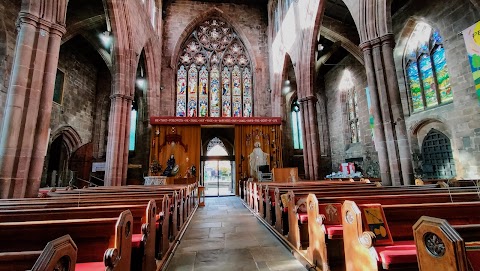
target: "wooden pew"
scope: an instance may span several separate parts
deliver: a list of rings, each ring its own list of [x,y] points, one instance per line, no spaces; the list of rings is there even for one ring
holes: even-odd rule
[[[400,195],[362,196],[351,195],[346,197],[342,196],[338,198],[331,197],[327,199],[322,199],[322,203],[319,203],[315,194],[309,194],[306,204],[308,217],[308,225],[305,229],[305,224],[300,225],[289,220],[290,231],[288,236],[291,243],[298,246],[303,245],[305,248],[308,244],[307,258],[314,263],[321,265],[327,255],[332,260],[343,262],[343,256],[338,254],[338,251],[343,251],[343,242],[338,242],[338,240],[343,238],[343,228],[341,225],[341,205],[344,200],[349,199],[361,203],[377,202],[383,204],[390,221],[394,228],[395,232],[409,232],[411,225],[425,212],[432,214],[441,214],[441,208],[446,204],[448,205],[451,199],[450,194],[442,194],[437,193],[429,195],[427,194],[423,195],[408,194]],[[478,196],[474,191],[453,196],[454,199],[461,200],[477,200],[476,202],[468,203],[461,203],[460,207],[464,206],[468,210],[470,204],[476,205],[480,203],[478,200]],[[406,224],[403,211],[390,206],[399,206],[400,205],[406,208],[412,208],[410,213],[413,218]],[[456,212],[463,222],[468,215],[461,212]],[[423,202],[421,208],[416,204],[407,204],[407,203]],[[305,236],[305,231],[308,231],[308,236]],[[308,243],[304,243],[306,238],[308,238]],[[293,216],[292,212],[289,211],[289,215]],[[440,202],[438,203],[427,203],[429,202]],[[464,197],[457,197],[462,194]],[[295,216],[294,221],[297,220]]]
[[[412,230],[410,228],[421,216],[421,214],[432,215],[442,214],[460,225],[471,223],[480,223],[480,215],[473,216],[471,215],[480,213],[480,202],[474,202],[433,204],[402,204],[394,205],[364,204],[358,205],[351,201],[345,201],[342,207],[342,221],[346,270],[418,270],[415,244]],[[480,237],[480,232],[477,232],[476,237]],[[391,221],[394,217],[396,222]]]
[[[427,216],[423,216],[414,224],[413,229],[414,236],[417,252],[418,265],[421,271],[463,271],[480,270],[480,224],[460,225],[450,225],[446,220]]]
[[[63,220],[34,221],[22,222],[6,222],[0,223],[0,252],[33,251],[41,249],[48,241],[62,236],[68,234],[74,239],[78,248],[77,257],[77,262],[75,270],[79,271],[88,270],[96,270],[108,268],[111,270],[130,270],[132,232],[133,218],[130,211],[127,210],[122,212],[118,218],[106,218]],[[21,234],[18,233],[21,228]]]
[[[429,189],[405,188],[405,189],[389,187],[378,187],[380,188],[366,189],[344,190],[336,189],[336,191],[317,191],[310,189],[317,197],[320,203],[342,203],[346,200],[354,200],[359,203],[368,203],[375,202],[391,204],[412,203],[430,202],[471,201],[478,201],[480,198],[476,189],[470,187],[442,189]],[[308,244],[308,229],[306,225],[308,218],[306,207],[308,192],[295,190],[290,190],[287,194],[288,204],[287,208],[288,216],[288,221],[277,221],[280,223],[276,227],[281,226],[281,231],[284,235],[294,229],[293,233],[289,234],[289,238],[295,246],[299,247],[299,240],[301,235],[304,244]],[[276,213],[283,218],[286,217],[281,208],[276,206]],[[298,217],[299,223],[295,222]],[[331,196],[336,193],[338,196]],[[299,225],[304,226],[299,228]]]
[[[75,219],[80,219],[110,217],[116,216],[124,210],[129,209],[132,213],[134,221],[133,232],[138,234],[143,230],[147,238],[142,238],[141,235],[133,235],[135,245],[138,244],[146,245],[146,258],[151,259],[157,258],[161,259],[162,255],[165,255],[170,245],[170,232],[172,232],[173,223],[170,218],[170,205],[168,195],[164,195],[158,209],[154,200],[143,200],[137,201],[135,205],[110,205],[110,201],[100,197],[92,197],[92,205],[83,204],[79,207],[70,207],[69,203],[57,198],[51,200],[45,199],[40,200],[40,202],[45,201],[54,204],[56,208],[44,208],[45,204],[33,205],[29,204],[30,209],[9,209],[1,208],[2,205],[0,200],[0,222],[10,222],[44,220]],[[146,223],[149,225],[147,229],[143,228],[142,223]],[[152,264],[147,262],[147,268]],[[65,204],[66,208],[60,205]],[[144,241],[140,242],[141,238]]]
[[[0,271],[25,270],[35,271],[66,270],[72,270],[75,268],[77,255],[77,247],[69,235],[65,235],[49,242],[47,244],[43,250],[37,251],[6,252],[0,253]]]

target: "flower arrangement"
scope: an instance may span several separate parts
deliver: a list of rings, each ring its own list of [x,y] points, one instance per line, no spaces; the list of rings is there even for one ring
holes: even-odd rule
[[[150,172],[155,175],[162,171],[162,167],[158,161],[158,160],[154,159],[150,166]]]

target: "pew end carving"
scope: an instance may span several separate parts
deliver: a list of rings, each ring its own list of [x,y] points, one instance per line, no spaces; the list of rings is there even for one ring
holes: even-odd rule
[[[77,258],[77,250],[78,250],[76,245],[69,235],[66,235],[51,241],[47,244],[35,263],[31,269],[31,271],[56,270],[63,270],[67,271],[74,270]]]
[[[435,218],[426,216],[422,216],[414,225],[413,227],[415,243],[417,248],[417,255],[419,268],[424,271],[431,270],[454,271],[454,270],[463,271],[469,271],[465,248],[465,244],[463,239],[447,221],[443,219]]]
[[[371,232],[363,230],[362,215],[358,206],[352,201],[344,201],[342,208],[342,220],[343,230],[344,248],[346,269],[354,271],[369,270],[377,270],[377,254],[373,245],[375,242],[375,235]]]
[[[307,250],[307,255],[308,259],[323,271],[328,271],[330,270],[328,262],[327,253],[326,241],[325,239],[326,235],[326,231],[325,226],[323,222],[326,218],[323,214],[319,214],[319,206],[317,198],[314,194],[309,194],[307,198],[308,227],[309,239],[309,246]]]
[[[130,210],[124,210],[120,215],[117,222],[116,227],[116,231],[114,243],[114,248],[110,248],[105,251],[104,257],[104,261],[107,271],[114,270],[129,270],[131,261],[132,237],[133,217]]]

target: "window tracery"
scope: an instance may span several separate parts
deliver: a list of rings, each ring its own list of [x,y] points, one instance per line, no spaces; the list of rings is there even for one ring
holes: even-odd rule
[[[231,26],[220,19],[209,19],[200,24],[192,33],[185,43],[179,58],[177,74],[176,117],[253,117],[253,91],[251,62],[245,47]]]
[[[453,94],[450,82],[443,44],[443,40],[438,31],[433,29],[427,23],[418,23],[409,39],[405,56],[407,83],[409,88],[411,99],[413,112],[419,112],[437,105],[453,101]]]

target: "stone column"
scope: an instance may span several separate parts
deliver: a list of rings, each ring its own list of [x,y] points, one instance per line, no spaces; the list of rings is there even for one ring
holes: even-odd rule
[[[383,58],[383,62],[385,66],[385,73],[388,89],[388,95],[390,99],[390,106],[397,142],[396,140],[400,160],[401,172],[403,182],[401,183],[405,185],[413,184],[413,168],[411,159],[410,148],[409,146],[407,132],[399,90],[393,54],[394,46],[394,39],[392,34],[381,37]]]
[[[310,132],[308,125],[308,117],[307,112],[308,114],[308,109],[306,101],[303,99],[299,99],[300,108],[301,116],[302,127],[303,153],[304,161],[305,179],[309,180],[310,179],[314,177],[311,175],[310,166],[310,162],[311,160],[308,146],[309,142],[308,136]]]
[[[111,96],[111,107],[109,120],[108,137],[106,156],[105,186],[119,186],[126,183],[126,173],[128,161],[128,147],[129,127],[132,98],[133,97],[121,94],[115,94]]]
[[[388,160],[388,155],[387,151],[385,135],[383,127],[383,120],[381,112],[380,101],[378,92],[377,87],[375,70],[373,62],[372,49],[371,45],[368,41],[360,46],[363,51],[364,55],[366,72],[370,95],[371,101],[371,108],[372,114],[374,118],[374,140],[375,148],[378,154],[379,165],[380,169],[380,177],[384,185],[391,185],[390,168]]]
[[[317,116],[317,112],[316,105],[317,99],[313,96],[309,96],[305,98],[308,106],[308,124],[310,128],[310,133],[308,138],[310,143],[306,146],[310,149],[311,157],[310,164],[312,169],[312,173],[311,177],[316,180],[320,179],[319,172],[319,160],[320,150],[319,137]]]
[[[380,39],[371,40],[374,69],[376,74],[377,91],[379,96],[381,113],[382,113],[383,127],[385,135],[387,151],[390,169],[390,177],[393,185],[400,185],[401,183],[400,171],[396,145],[396,138],[390,111],[390,100],[388,96],[388,92],[386,83],[387,79],[385,76],[385,69],[384,67],[382,49]]]
[[[53,90],[61,37],[66,32],[65,25],[66,5],[65,1],[59,1],[54,5],[47,6],[52,10],[39,11],[46,3],[31,3],[26,1],[22,5],[22,10],[19,14],[17,39],[11,77],[5,109],[2,133],[0,141],[0,198],[25,197],[31,197],[36,196],[40,183],[45,153],[48,143],[48,130],[53,94]],[[45,111],[45,107],[51,107]]]

